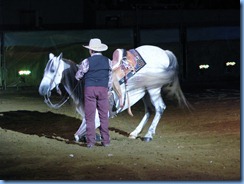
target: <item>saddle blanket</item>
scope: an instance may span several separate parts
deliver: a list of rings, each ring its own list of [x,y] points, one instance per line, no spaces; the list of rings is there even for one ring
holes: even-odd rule
[[[129,52],[133,55],[135,62],[136,60],[135,70],[134,72],[130,71],[126,76],[121,79],[120,79],[119,83],[120,85],[126,82],[124,81],[127,80],[137,73],[138,71],[146,65],[146,63],[139,53],[134,49],[130,49]]]

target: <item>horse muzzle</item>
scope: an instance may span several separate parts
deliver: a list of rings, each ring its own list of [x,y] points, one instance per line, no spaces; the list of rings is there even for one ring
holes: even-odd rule
[[[40,95],[43,96],[51,97],[49,96],[51,96],[51,92],[49,88],[49,86],[39,86],[39,90],[38,90]]]

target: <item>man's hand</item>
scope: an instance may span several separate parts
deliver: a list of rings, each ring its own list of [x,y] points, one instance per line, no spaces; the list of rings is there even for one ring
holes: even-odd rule
[[[79,71],[78,71],[75,76],[75,77],[78,81],[83,77],[80,73]]]

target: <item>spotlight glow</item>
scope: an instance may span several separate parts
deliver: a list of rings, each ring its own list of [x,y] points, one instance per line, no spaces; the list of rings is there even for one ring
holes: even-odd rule
[[[236,62],[226,62],[226,66],[235,66],[236,64]]]
[[[21,75],[30,75],[31,73],[31,71],[29,70],[22,70],[18,71],[18,74]]]
[[[208,69],[210,66],[207,64],[201,64],[203,65],[199,65],[199,69],[201,70],[202,69]]]

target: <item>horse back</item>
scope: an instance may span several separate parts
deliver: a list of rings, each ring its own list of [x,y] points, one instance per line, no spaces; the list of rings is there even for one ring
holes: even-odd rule
[[[146,45],[142,46],[141,46],[135,49],[142,57],[146,62],[146,66],[145,66],[144,70],[146,70],[150,71],[155,72],[155,70],[163,70],[167,68],[170,64],[170,62],[169,58],[164,50],[156,46]]]

